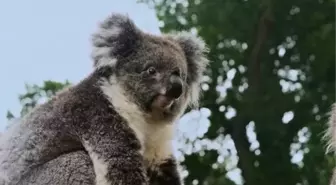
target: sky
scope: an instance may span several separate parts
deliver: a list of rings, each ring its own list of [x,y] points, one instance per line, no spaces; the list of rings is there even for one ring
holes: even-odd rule
[[[77,82],[83,78],[91,71],[92,63],[90,56],[91,47],[90,38],[91,34],[96,31],[98,23],[106,18],[110,13],[115,12],[128,14],[138,27],[145,31],[156,34],[160,33],[157,19],[154,10],[148,8],[147,4],[140,4],[133,0],[104,0],[94,1],[64,0],[52,1],[36,0],[32,1],[13,0],[9,1],[0,1],[0,82],[2,89],[0,92],[0,131],[4,129],[7,122],[6,116],[7,110],[12,111],[16,117],[21,109],[18,98],[19,94],[25,93],[25,84],[41,84],[46,80],[63,81],[68,80],[73,83]]]

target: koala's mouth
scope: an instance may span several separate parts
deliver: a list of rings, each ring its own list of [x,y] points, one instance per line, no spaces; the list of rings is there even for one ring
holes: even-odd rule
[[[157,110],[161,111],[160,110],[164,112],[169,110],[172,106],[174,102],[175,99],[173,98],[168,97],[164,95],[160,95],[162,94],[158,95],[154,97],[152,102],[151,105],[151,109],[153,110]]]

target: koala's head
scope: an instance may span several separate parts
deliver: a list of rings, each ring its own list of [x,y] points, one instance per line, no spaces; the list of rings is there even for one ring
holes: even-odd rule
[[[204,41],[188,33],[182,33],[171,35],[156,36],[142,32],[135,25],[128,17],[120,14],[113,14],[100,24],[99,31],[93,35],[93,41],[94,49],[92,55],[96,70],[101,70],[104,75],[109,77],[113,76],[118,84],[122,87],[127,97],[137,104],[144,113],[156,119],[174,119],[183,112],[188,105],[196,105],[199,97],[201,78],[208,62],[205,57],[206,47]]]

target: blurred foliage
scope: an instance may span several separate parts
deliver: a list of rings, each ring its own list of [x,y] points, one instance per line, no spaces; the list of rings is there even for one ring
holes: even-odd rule
[[[209,57],[211,61],[203,85],[204,94],[200,104],[211,111],[209,128],[201,139],[225,143],[223,138],[229,138],[234,144],[235,151],[227,150],[226,155],[219,154],[219,149],[210,149],[199,152],[184,153],[181,163],[188,172],[185,179],[187,185],[195,184],[210,185],[233,185],[241,182],[234,179],[240,176],[246,185],[327,185],[335,162],[332,156],[325,154],[321,137],[326,126],[327,118],[326,114],[335,100],[335,1],[331,0],[234,0],[154,0],[141,0],[156,10],[161,26],[162,32],[172,32],[182,30],[188,30],[204,38],[210,49]],[[23,106],[21,116],[39,103],[41,99],[48,98],[59,90],[67,86],[68,82],[62,83],[47,81],[43,85],[26,86],[27,93],[19,97]],[[8,112],[8,118],[15,116]],[[236,159],[237,163],[229,163]],[[194,141],[193,146],[197,145]]]
[[[22,117],[24,115],[37,105],[44,102],[53,96],[59,91],[68,86],[71,85],[69,81],[65,81],[64,83],[51,81],[47,80],[49,81],[44,81],[42,85],[30,85],[26,84],[25,87],[26,91],[23,95],[19,95],[19,100],[22,105],[22,108],[18,117]],[[11,119],[15,118],[14,114],[9,111],[7,113],[7,119]]]

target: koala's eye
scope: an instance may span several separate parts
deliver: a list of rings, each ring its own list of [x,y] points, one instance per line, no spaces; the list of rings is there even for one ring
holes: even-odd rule
[[[149,67],[147,70],[148,74],[153,75],[156,73],[156,69],[153,67]]]

